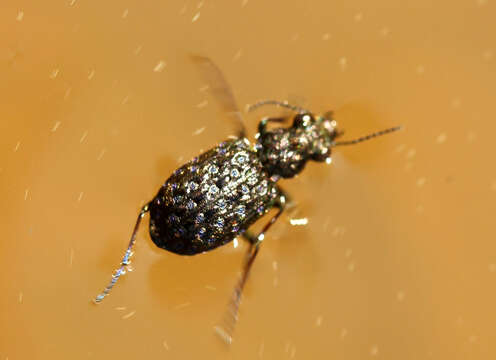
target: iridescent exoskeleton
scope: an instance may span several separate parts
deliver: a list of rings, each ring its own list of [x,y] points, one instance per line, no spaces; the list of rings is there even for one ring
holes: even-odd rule
[[[300,107],[277,101],[261,101],[248,108],[249,112],[265,105],[274,105],[287,108],[295,113],[290,126],[268,129],[268,123],[283,123],[287,118],[265,118],[260,122],[255,145],[247,139],[243,122],[232,92],[219,69],[207,57],[193,56],[194,61],[225,113],[235,118],[238,128],[236,136],[223,142],[193,159],[178,169],[167,179],[153,199],[142,208],[120,267],[116,271],[107,287],[95,300],[98,304],[110,291],[120,276],[124,274],[129,263],[140,222],[145,213],[150,212],[150,234],[153,241],[158,247],[180,255],[193,255],[212,250],[231,241],[238,236],[246,238],[250,244],[245,260],[241,277],[234,291],[224,323],[215,328],[227,343],[231,342],[243,288],[254,260],[269,228],[279,217],[286,207],[288,196],[277,184],[280,178],[292,178],[303,170],[307,161],[330,162],[331,150],[335,146],[353,144],[400,129],[396,127],[377,132],[351,141],[335,141],[342,133],[338,131],[330,113],[318,116]],[[274,207],[278,210],[258,235],[251,234],[247,229]]]

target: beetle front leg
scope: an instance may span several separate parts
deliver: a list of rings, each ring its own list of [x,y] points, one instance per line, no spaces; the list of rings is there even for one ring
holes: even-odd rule
[[[246,255],[242,270],[242,274],[233,292],[231,300],[228,307],[228,312],[227,312],[223,322],[223,326],[216,326],[215,330],[220,337],[229,345],[232,341],[232,335],[234,331],[236,323],[238,319],[238,314],[242,293],[254,261],[259,251],[261,245],[265,237],[265,234],[281,215],[285,208],[286,204],[286,198],[283,192],[278,187],[278,198],[275,205],[279,210],[269,221],[255,238],[250,237],[250,246]]]

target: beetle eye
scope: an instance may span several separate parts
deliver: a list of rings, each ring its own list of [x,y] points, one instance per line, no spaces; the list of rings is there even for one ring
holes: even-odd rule
[[[293,126],[296,127],[304,127],[309,125],[314,120],[312,115],[308,113],[302,113],[304,114],[299,114],[295,116]]]

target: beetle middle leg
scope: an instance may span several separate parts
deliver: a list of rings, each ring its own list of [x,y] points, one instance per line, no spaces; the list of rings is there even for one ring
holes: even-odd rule
[[[278,187],[278,198],[276,203],[274,206],[278,208],[278,212],[273,216],[258,235],[254,237],[249,232],[246,236],[250,242],[250,246],[247,252],[244,262],[241,276],[233,292],[226,315],[223,322],[223,326],[216,326],[215,329],[219,336],[229,345],[232,341],[232,336],[238,318],[238,314],[242,293],[254,261],[259,251],[261,244],[265,238],[265,234],[281,215],[286,206],[286,197],[281,189]]]

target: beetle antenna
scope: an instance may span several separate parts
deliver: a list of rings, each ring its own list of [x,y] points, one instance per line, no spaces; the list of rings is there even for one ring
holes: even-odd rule
[[[395,127],[394,127],[379,131],[356,139],[344,141],[338,141],[333,143],[333,146],[350,145],[356,144],[373,138],[397,131],[403,128],[401,127],[403,126],[397,126]]]
[[[120,277],[120,276],[125,274],[127,267],[131,264],[130,259],[134,253],[132,251],[136,241],[136,235],[142,218],[144,217],[145,213],[149,211],[149,203],[144,205],[140,212],[136,223],[127,249],[123,258],[121,262],[121,266],[115,270],[109,283],[101,293],[94,299],[94,303],[98,304],[108,295],[113,287]]]
[[[274,105],[290,109],[291,110],[300,113],[309,113],[309,111],[301,107],[289,104],[287,101],[267,100],[263,100],[248,106],[247,108],[247,112],[251,112],[259,108],[260,107],[267,105]]]

